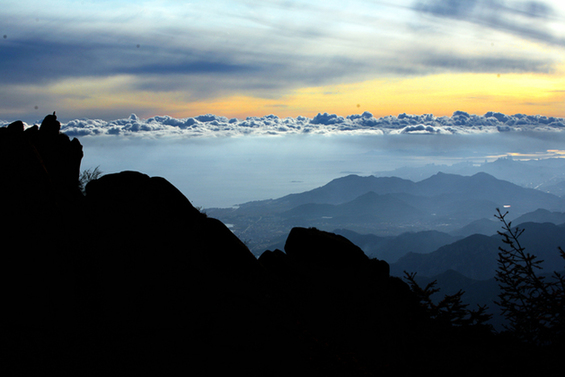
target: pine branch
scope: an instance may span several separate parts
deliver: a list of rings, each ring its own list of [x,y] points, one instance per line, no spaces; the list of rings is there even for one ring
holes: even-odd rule
[[[456,326],[484,325],[491,319],[492,315],[486,313],[486,306],[479,306],[479,310],[467,310],[468,304],[463,304],[462,297],[465,291],[461,290],[452,295],[445,295],[443,299],[436,305],[431,298],[432,295],[440,291],[440,289],[435,287],[437,281],[435,280],[428,284],[423,289],[415,280],[416,273],[410,273],[404,271],[405,277],[411,288],[418,298],[420,303],[431,318],[445,325]]]

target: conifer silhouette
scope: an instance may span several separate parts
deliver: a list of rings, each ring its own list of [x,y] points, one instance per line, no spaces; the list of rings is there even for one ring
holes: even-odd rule
[[[501,221],[503,230],[497,233],[503,237],[503,242],[508,246],[499,248],[498,261],[498,267],[495,278],[499,283],[500,290],[499,299],[496,304],[500,306],[503,314],[508,321],[507,330],[522,340],[540,345],[548,344],[563,343],[565,331],[565,277],[556,271],[549,279],[540,273],[542,260],[537,259],[535,255],[528,253],[520,243],[519,238],[524,230],[517,227],[512,228],[512,224],[506,220],[507,212],[503,214],[498,208],[495,217]],[[565,252],[559,247],[560,256],[565,260]]]

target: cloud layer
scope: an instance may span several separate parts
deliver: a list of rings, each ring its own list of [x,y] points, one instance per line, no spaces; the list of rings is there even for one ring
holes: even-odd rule
[[[168,116],[159,116],[142,119],[133,114],[128,118],[110,121],[91,119],[76,119],[62,125],[62,131],[72,137],[79,137],[109,135],[124,136],[138,136],[151,138],[172,136],[191,137],[228,137],[248,135],[264,136],[275,135],[308,134],[327,135],[338,134],[367,135],[404,134],[474,134],[516,132],[558,132],[565,131],[565,119],[538,115],[533,116],[521,114],[508,115],[497,112],[489,112],[480,116],[457,110],[452,116],[437,117],[431,114],[418,115],[402,114],[377,118],[368,112],[343,117],[335,114],[321,113],[312,118],[303,117],[283,118],[273,115],[261,117],[249,117],[245,119],[229,118],[210,114],[178,119]],[[0,127],[9,123],[0,121]]]

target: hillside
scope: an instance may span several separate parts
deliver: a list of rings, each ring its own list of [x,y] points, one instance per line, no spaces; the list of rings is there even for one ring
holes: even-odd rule
[[[499,247],[504,247],[501,236],[497,235],[488,236],[475,234],[449,244],[445,245],[432,252],[411,252],[403,256],[395,263],[391,263],[391,275],[402,276],[404,271],[417,272],[423,276],[434,276],[449,270],[455,271],[469,278],[477,280],[486,280],[494,277],[494,273],[497,267],[497,258]],[[519,223],[518,227],[525,230],[521,237],[521,243],[527,251],[535,255],[540,259],[544,261],[541,266],[549,272],[563,270],[562,262],[558,252],[559,247],[565,245],[565,233],[563,227],[550,223],[529,223]]]
[[[458,238],[442,232],[434,231],[408,232],[395,236],[381,237],[371,234],[361,234],[345,229],[337,229],[333,232],[344,236],[349,239],[355,244],[360,246],[369,257],[386,260],[390,263],[393,263],[406,254],[412,252],[424,254],[433,252],[442,246],[455,242]]]

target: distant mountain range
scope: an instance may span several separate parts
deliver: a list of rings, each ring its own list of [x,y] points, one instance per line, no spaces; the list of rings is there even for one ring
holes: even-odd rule
[[[337,229],[333,232],[344,236],[363,249],[366,254],[370,257],[385,260],[390,263],[397,262],[399,258],[411,252],[421,253],[423,254],[430,253],[445,245],[452,243],[460,239],[462,237],[456,237],[449,234],[437,231],[406,232],[397,236],[388,236],[384,237],[371,234],[361,234],[345,229]]]
[[[504,157],[491,162],[486,162],[482,164],[477,164],[470,162],[463,162],[451,165],[442,165],[430,164],[418,167],[403,167],[389,171],[380,171],[372,173],[377,177],[393,176],[414,181],[420,181],[440,172],[469,176],[482,172],[489,174],[503,180],[508,181],[523,187],[534,188],[560,196],[565,195],[565,159],[558,158],[536,159],[522,161],[513,159],[508,157]]]
[[[391,275],[402,276],[404,271],[417,272],[422,275],[431,277],[442,273],[448,270],[454,270],[472,279],[485,280],[494,277],[497,266],[497,257],[500,247],[504,247],[501,236],[497,234],[490,236],[476,234],[443,246],[430,253],[410,252],[399,258],[397,262],[391,264]],[[520,239],[521,244],[530,253],[536,255],[539,259],[544,261],[541,265],[548,271],[561,270],[565,268],[558,252],[560,246],[565,247],[565,224],[557,225],[550,223],[535,223],[529,222],[518,225],[520,229],[525,230]]]
[[[207,213],[230,225],[232,229],[257,255],[280,240],[293,226],[314,227],[324,230],[346,229],[361,234],[370,234],[382,237],[395,236],[408,232],[437,231],[459,237],[464,237],[476,233],[491,235],[501,228],[494,220],[495,208],[507,209],[511,220],[539,209],[558,213],[565,212],[565,199],[558,196],[498,179],[484,172],[477,173],[471,176],[441,173],[417,182],[397,177],[383,177],[350,175],[336,179],[321,187],[301,193],[289,195],[276,199],[245,203],[234,209],[208,209]]]

